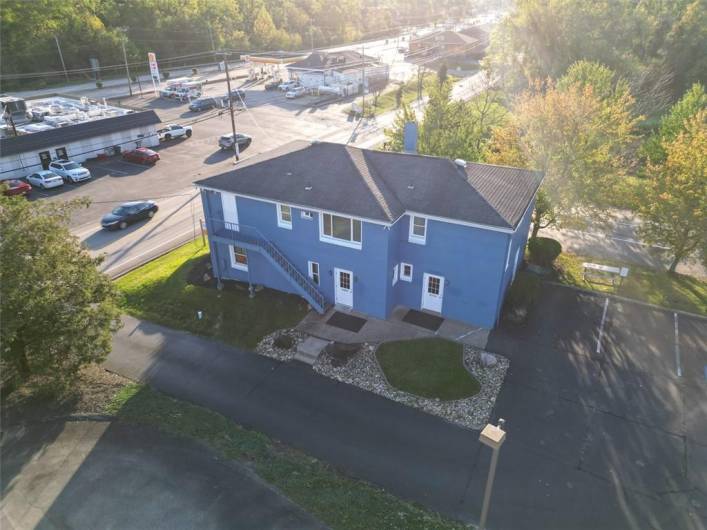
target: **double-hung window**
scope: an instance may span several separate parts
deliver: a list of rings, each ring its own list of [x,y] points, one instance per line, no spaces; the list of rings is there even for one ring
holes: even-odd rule
[[[309,261],[309,276],[316,285],[320,285],[320,280],[319,263],[317,262]]]
[[[362,224],[361,220],[325,213],[321,215],[320,234],[320,239],[324,241],[360,249],[362,238]]]
[[[282,204],[277,204],[278,220],[278,226],[283,228],[292,229],[292,215],[291,206]]]
[[[411,215],[410,220],[409,241],[413,243],[422,244],[426,244],[427,218],[415,215]]]
[[[248,258],[246,250],[240,247],[234,246],[230,246],[231,262],[232,267],[239,270],[248,271]]]

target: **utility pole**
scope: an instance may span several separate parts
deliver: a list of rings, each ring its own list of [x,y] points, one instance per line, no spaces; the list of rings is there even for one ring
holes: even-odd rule
[[[124,60],[129,90],[129,93],[131,97],[133,96],[132,85],[128,64],[125,45],[125,41],[127,40],[127,35],[124,31],[123,37],[121,40],[123,56],[124,56]]]
[[[211,45],[211,49],[214,56],[215,61],[216,59],[216,53],[211,25],[210,24],[207,26]]]
[[[66,67],[61,49],[58,38],[55,34],[54,39],[57,47],[60,59],[66,80],[68,83],[69,79]]]
[[[237,139],[235,120],[233,104],[233,99],[231,91],[230,75],[228,61],[228,53],[222,52],[219,54],[222,55],[224,60],[225,69],[227,84],[228,97],[230,117],[232,128],[234,147],[234,165],[239,161],[239,147]]]

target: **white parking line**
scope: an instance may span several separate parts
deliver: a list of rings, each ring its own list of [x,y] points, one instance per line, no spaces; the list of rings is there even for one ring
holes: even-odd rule
[[[596,352],[598,355],[601,351],[601,346],[604,326],[606,318],[609,301],[609,298],[606,297],[602,317],[599,330],[599,334],[597,340]]]
[[[674,324],[675,350],[676,372],[678,377],[682,377],[682,371],[680,354],[679,343],[678,313],[674,313]]]

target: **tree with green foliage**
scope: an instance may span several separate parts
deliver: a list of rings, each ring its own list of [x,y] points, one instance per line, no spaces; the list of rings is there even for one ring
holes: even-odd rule
[[[506,89],[512,92],[520,92],[539,80],[548,78],[557,79],[575,62],[583,59],[604,64],[630,82],[636,94],[662,102],[662,91],[667,90],[670,102],[694,82],[705,82],[707,73],[707,0],[676,0],[669,2],[638,2],[631,0],[520,0],[511,14],[503,20],[493,32],[487,59],[493,70],[499,74]],[[652,113],[661,111],[660,105],[652,104]]]
[[[640,228],[640,236],[649,243],[658,244],[670,248],[673,258],[669,267],[669,272],[675,272],[677,265],[696,252],[700,252],[703,258],[707,258],[707,109],[702,109],[685,121],[684,130],[673,139],[666,139],[663,144],[665,160],[649,167],[650,179],[639,207],[639,213],[644,221]]]
[[[402,152],[404,149],[404,128],[407,123],[418,123],[417,117],[414,110],[406,103],[402,103],[402,107],[397,113],[391,128],[385,130],[384,132],[387,138],[383,148],[386,150],[396,152]]]
[[[544,190],[552,206],[555,221],[576,219],[587,214],[596,215],[607,208],[618,191],[622,180],[630,168],[635,141],[634,130],[639,119],[632,114],[633,99],[628,91],[620,90],[603,99],[596,94],[592,84],[576,81],[562,80],[556,84],[549,80],[546,86],[539,85],[517,97],[513,105],[511,116],[501,130],[495,131],[485,153],[485,160],[491,163],[513,165],[543,171],[545,175]],[[539,221],[542,216],[536,212],[536,217]]]
[[[684,131],[688,120],[701,110],[707,109],[707,96],[703,85],[696,83],[677,101],[661,119],[658,130],[647,139],[643,147],[643,152],[650,162],[654,164],[663,162],[666,157],[666,152],[663,146],[676,138],[680,133]]]
[[[443,62],[440,66],[437,73],[437,79],[439,84],[442,85],[448,80],[448,68],[446,62]]]
[[[5,197],[0,192],[0,305],[2,317],[0,336],[3,370],[14,375],[15,382],[33,381],[57,387],[71,384],[84,364],[103,361],[111,348],[113,332],[119,328],[120,321],[117,292],[109,278],[96,269],[102,259],[90,257],[67,228],[71,213],[85,202],[28,201],[21,197]]]

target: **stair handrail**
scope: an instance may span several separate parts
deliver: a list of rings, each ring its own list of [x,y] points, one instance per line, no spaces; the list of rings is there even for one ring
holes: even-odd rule
[[[207,220],[217,224],[223,225],[224,229],[232,233],[230,237],[233,239],[234,245],[238,238],[234,237],[234,233],[238,233],[244,235],[242,229],[252,230],[258,236],[254,242],[263,248],[276,261],[281,261],[280,266],[319,304],[322,309],[326,308],[327,303],[325,298],[319,291],[310,278],[301,273],[277,247],[274,243],[263,234],[261,230],[254,226],[237,223],[228,222],[220,219],[212,218],[207,218]],[[247,240],[248,236],[246,234],[243,240]]]

